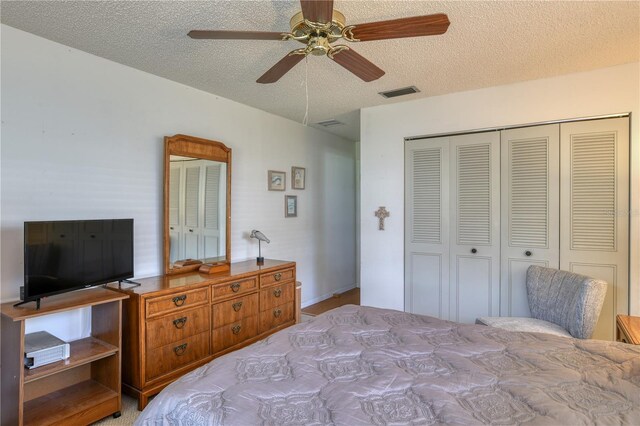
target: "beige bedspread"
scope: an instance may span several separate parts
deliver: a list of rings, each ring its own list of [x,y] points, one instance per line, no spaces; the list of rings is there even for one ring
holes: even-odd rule
[[[574,425],[587,424],[619,424],[640,425],[640,347],[611,342],[578,340],[536,333],[509,332],[480,325],[466,325],[396,311],[349,305],[328,312],[312,320],[281,331],[258,343],[222,357],[186,375],[168,387],[155,398],[138,419],[137,425],[337,425],[532,424]]]

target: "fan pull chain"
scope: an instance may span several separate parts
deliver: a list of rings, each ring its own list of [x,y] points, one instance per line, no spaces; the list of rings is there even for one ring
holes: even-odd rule
[[[305,85],[306,105],[305,110],[305,114],[302,123],[305,127],[306,126],[308,125],[309,103],[308,81],[308,56],[305,56],[305,81],[302,83]]]

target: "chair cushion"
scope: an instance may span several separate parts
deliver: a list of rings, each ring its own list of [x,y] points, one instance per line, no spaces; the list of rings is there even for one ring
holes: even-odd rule
[[[476,319],[476,324],[480,324],[494,327],[510,331],[527,332],[534,332],[551,334],[563,337],[573,337],[565,329],[553,323],[546,321],[533,318],[523,317],[482,317]]]
[[[531,317],[554,323],[566,330],[574,337],[582,339],[589,339],[593,333],[603,305],[607,290],[606,282],[570,272],[533,265],[528,268],[526,279],[527,296]]]

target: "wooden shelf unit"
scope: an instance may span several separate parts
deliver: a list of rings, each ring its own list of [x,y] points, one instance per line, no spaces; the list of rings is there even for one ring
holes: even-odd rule
[[[102,288],[93,288],[44,298],[40,310],[28,305],[14,307],[13,302],[1,304],[1,350],[2,373],[1,382],[2,402],[1,425],[20,425],[89,424],[109,415],[118,415],[121,408],[121,350],[122,328],[122,300],[127,299],[127,295]],[[46,315],[79,309],[85,307],[91,308],[91,336],[70,343],[70,355],[68,359],[29,370],[23,365],[25,326],[25,320]]]

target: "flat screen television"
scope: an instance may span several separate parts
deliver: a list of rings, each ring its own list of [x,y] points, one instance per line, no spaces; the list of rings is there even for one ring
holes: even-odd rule
[[[46,221],[24,222],[24,287],[23,302],[36,301],[39,307],[40,299],[44,297],[116,281],[123,281],[133,276],[134,267],[133,258],[133,219],[106,219],[100,220]]]

